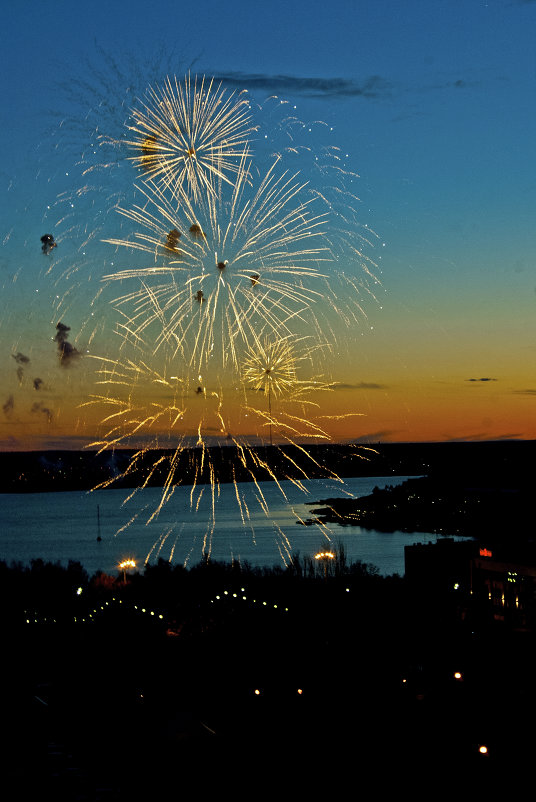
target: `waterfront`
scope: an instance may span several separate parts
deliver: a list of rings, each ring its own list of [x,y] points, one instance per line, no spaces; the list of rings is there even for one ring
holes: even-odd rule
[[[358,756],[368,770],[380,771],[387,756],[395,771],[422,777],[423,767],[438,777],[455,765],[458,776],[491,780],[513,763],[529,767],[534,739],[511,737],[523,731],[520,713],[533,703],[535,659],[532,631],[518,631],[494,619],[485,585],[473,595],[438,582],[425,588],[391,575],[404,573],[404,545],[438,539],[429,533],[380,532],[329,524],[333,545],[343,542],[349,562],[358,560],[377,565],[383,577],[359,569],[331,576],[318,571],[258,572],[245,566],[280,564],[276,534],[285,534],[302,557],[313,554],[321,540],[319,527],[296,525],[294,514],[313,519],[321,498],[334,498],[343,487],[316,479],[308,483],[306,496],[289,482],[286,503],[272,482],[261,488],[270,505],[268,517],[254,505],[254,483],[238,487],[251,508],[252,528],[240,528],[232,484],[220,487],[212,554],[219,564],[199,565],[207,519],[207,505],[192,514],[189,487],[179,488],[156,522],[143,524],[159,496],[157,488],[137,493],[132,503],[122,506],[127,490],[1,495],[2,559],[62,561],[78,559],[90,574],[100,568],[113,575],[88,582],[75,567],[63,571],[54,565],[3,569],[2,595],[9,692],[5,730],[11,735],[4,748],[15,784],[26,789],[28,760],[38,769],[33,776],[66,794],[61,798],[114,799],[163,796],[177,775],[194,770],[200,777],[209,763],[217,790],[234,754],[240,754],[249,784],[288,754],[305,767],[318,749],[329,749],[345,766]],[[174,569],[163,563],[131,577],[118,574],[117,563],[122,556],[133,555],[140,561],[160,533],[169,533],[160,554],[166,560],[174,547]],[[399,485],[407,476],[348,479],[344,490],[364,497],[376,487]],[[110,726],[110,711],[120,710],[119,726]],[[348,735],[348,722],[359,721],[359,728]],[[185,553],[191,570],[180,569]],[[241,563],[239,570],[228,562],[231,556]],[[132,525],[115,535],[135,515]]]
[[[207,487],[197,512],[190,507],[190,487],[179,487],[154,521],[146,523],[158,502],[161,491],[157,488],[145,488],[124,504],[131,491],[115,489],[91,492],[78,491],[45,493],[3,494],[0,498],[0,560],[26,563],[35,558],[66,564],[70,559],[79,561],[90,574],[102,569],[105,573],[116,573],[118,561],[132,556],[141,566],[152,548],[151,561],[172,558],[174,563],[194,564],[200,560],[204,549],[210,549],[212,558],[224,561],[237,560],[258,566],[271,567],[282,562],[287,550],[308,556],[330,544],[343,544],[350,562],[359,560],[376,565],[381,575],[404,574],[404,546],[417,542],[435,541],[438,536],[421,532],[413,534],[397,531],[390,533],[332,524],[326,529],[315,526],[299,526],[296,516],[304,520],[311,517],[310,503],[329,496],[352,494],[358,497],[369,495],[375,487],[400,484],[409,477],[403,476],[347,478],[343,484],[320,479],[306,481],[307,494],[288,481],[281,483],[287,501],[273,482],[261,483],[260,487],[268,505],[268,515],[258,503],[258,491],[253,483],[239,485],[250,514],[249,520],[242,522],[233,484],[221,485],[215,508],[215,524],[213,532],[209,514],[211,507],[210,491]]]

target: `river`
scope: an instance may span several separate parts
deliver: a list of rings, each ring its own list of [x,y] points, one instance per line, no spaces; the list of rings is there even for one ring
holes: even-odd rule
[[[374,487],[401,484],[408,476],[347,478],[343,484],[325,479],[307,480],[304,492],[289,481],[281,482],[281,489],[273,482],[238,485],[240,504],[233,484],[221,485],[219,494],[212,499],[210,487],[198,487],[193,495],[190,487],[178,487],[156,517],[149,521],[159,502],[161,490],[157,488],[140,489],[130,500],[125,501],[131,491],[112,489],[90,492],[79,491],[46,493],[4,494],[0,495],[0,560],[28,562],[35,558],[66,564],[70,559],[79,561],[91,575],[98,570],[115,574],[119,562],[127,557],[135,560],[141,569],[148,556],[152,563],[160,557],[188,565],[198,563],[204,551],[210,551],[212,559],[246,561],[255,566],[282,565],[289,552],[312,556],[318,549],[343,543],[349,561],[361,560],[377,567],[381,575],[404,574],[404,546],[418,542],[436,541],[437,535],[424,533],[383,532],[333,524],[326,527],[298,525],[295,520],[314,517],[307,503],[348,494],[358,497],[369,495]]]

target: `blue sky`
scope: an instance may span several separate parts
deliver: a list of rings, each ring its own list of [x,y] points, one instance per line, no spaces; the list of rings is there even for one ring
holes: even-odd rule
[[[231,88],[243,87],[259,98],[274,94],[289,101],[303,121],[322,120],[326,141],[338,144],[346,167],[361,176],[355,186],[363,222],[377,233],[373,254],[383,286],[367,307],[359,346],[337,379],[362,390],[350,402],[367,413],[352,436],[367,439],[480,439],[490,437],[536,437],[534,420],[536,337],[534,310],[536,299],[535,169],[536,115],[536,2],[519,0],[410,0],[396,3],[386,0],[248,3],[94,2],[88,6],[46,1],[12,3],[3,14],[3,124],[0,135],[3,234],[0,267],[4,301],[0,338],[5,356],[0,362],[4,376],[12,378],[12,352],[29,348],[38,324],[35,310],[27,317],[37,272],[45,287],[38,238],[51,206],[56,213],[60,193],[74,191],[66,173],[77,174],[73,163],[88,144],[82,118],[99,96],[108,105],[101,122],[122,119],[110,106],[123,77],[135,89],[162,70],[181,72],[188,67],[216,77]],[[80,390],[73,379],[69,391],[74,398]],[[37,260],[33,259],[33,238],[37,238]]]

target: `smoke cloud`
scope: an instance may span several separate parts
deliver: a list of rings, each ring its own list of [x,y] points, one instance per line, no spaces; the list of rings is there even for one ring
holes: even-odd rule
[[[69,366],[81,356],[80,352],[68,340],[70,328],[61,322],[58,322],[56,328],[57,332],[55,338],[58,348],[58,352],[61,366],[65,367]]]

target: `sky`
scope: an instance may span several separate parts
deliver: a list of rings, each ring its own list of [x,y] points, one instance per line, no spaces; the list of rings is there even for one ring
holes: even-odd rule
[[[112,354],[114,316],[101,277],[138,262],[101,240],[125,234],[129,224],[113,207],[132,202],[132,164],[101,137],[121,138],[132,101],[168,75],[213,75],[227,92],[248,90],[259,121],[259,162],[275,151],[284,153],[283,166],[321,194],[332,178],[317,168],[333,153],[338,153],[340,202],[332,207],[335,225],[353,200],[351,218],[329,288],[335,298],[340,291],[340,310],[318,308],[319,327],[338,336],[319,360],[319,374],[331,384],[330,392],[313,394],[314,407],[333,439],[364,443],[535,438],[536,168],[536,2],[532,0],[393,0],[273,1],[267,4],[198,2],[194,6],[165,0],[104,3],[97,0],[85,9],[66,1],[20,2],[4,11],[2,59],[4,123],[1,132],[0,368],[2,379],[0,449],[80,448],[97,439],[103,409],[85,403],[99,393],[95,356]],[[359,283],[359,316],[343,312],[347,301],[335,269]],[[41,253],[41,235],[53,234],[59,245],[49,255]],[[158,354],[147,361],[154,370],[163,370]],[[293,126],[290,148],[288,116],[301,122]],[[351,260],[358,242],[361,257]]]

